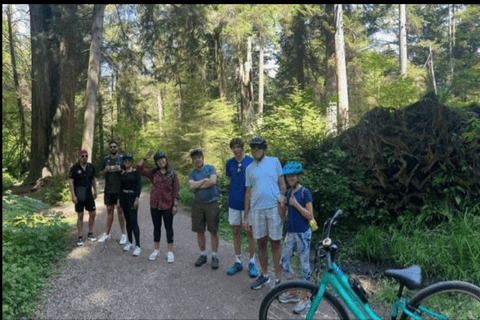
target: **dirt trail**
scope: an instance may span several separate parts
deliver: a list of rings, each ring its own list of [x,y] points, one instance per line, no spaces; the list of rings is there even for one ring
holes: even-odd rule
[[[68,257],[59,267],[60,275],[51,281],[51,287],[42,296],[42,306],[35,314],[42,319],[84,319],[88,318],[119,319],[250,319],[258,318],[258,310],[263,296],[269,291],[270,286],[253,292],[250,288],[251,280],[245,270],[234,276],[227,276],[226,271],[234,259],[233,245],[221,240],[219,248],[220,269],[211,270],[211,256],[203,267],[195,267],[194,263],[199,255],[196,234],[192,232],[189,208],[181,208],[174,219],[174,239],[175,263],[167,264],[167,247],[164,228],[162,228],[161,251],[156,261],[148,261],[153,245],[153,226],[151,221],[149,205],[149,194],[144,192],[141,197],[139,212],[140,240],[143,251],[139,257],[132,257],[132,251],[124,252],[118,243],[121,233],[116,216],[112,229],[112,239],[104,243],[92,242],[85,239],[83,247],[76,247],[73,239]],[[96,199],[97,211],[94,232],[98,239],[104,228],[106,212],[103,202],[103,193]],[[68,214],[74,214],[72,205],[54,209]],[[84,229],[86,238],[88,214],[85,214]],[[210,237],[207,232],[207,249],[210,248]]]

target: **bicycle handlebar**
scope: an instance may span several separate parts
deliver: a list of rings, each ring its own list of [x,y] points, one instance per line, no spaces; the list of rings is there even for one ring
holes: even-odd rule
[[[340,219],[342,217],[343,213],[341,209],[338,209],[332,218],[328,220],[325,224],[326,231],[325,239],[329,239],[328,248],[326,251],[326,268],[329,273],[333,273],[334,269],[333,267],[332,254],[330,248],[331,247],[337,248],[336,245],[332,244],[330,239],[330,234],[332,226],[335,226]]]

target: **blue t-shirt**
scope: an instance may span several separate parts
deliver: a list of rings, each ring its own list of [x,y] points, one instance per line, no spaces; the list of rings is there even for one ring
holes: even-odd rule
[[[265,156],[260,162],[254,161],[246,168],[246,187],[252,187],[251,193],[250,206],[252,210],[266,209],[275,207],[277,204],[277,200],[281,196],[279,184],[279,179],[283,174],[281,165],[278,158]]]
[[[219,194],[217,184],[216,184],[208,188],[193,189],[195,196],[195,201],[199,203],[206,204],[214,202],[218,200]],[[217,175],[215,167],[212,165],[204,165],[202,169],[199,171],[195,169],[189,174],[189,180],[198,181],[208,178],[212,175]]]
[[[289,205],[289,201],[291,194],[292,189],[286,192],[286,203],[288,207],[288,217],[286,222],[287,232],[298,233],[302,233],[308,231],[310,227],[309,222],[297,209]],[[312,195],[310,191],[302,186],[294,195],[298,203],[304,208],[308,202],[312,202]]]
[[[226,166],[226,175],[231,178],[231,183],[229,193],[229,200],[228,204],[230,208],[237,210],[244,210],[246,188],[245,183],[245,174],[247,166],[254,160],[251,156],[246,155],[241,162],[241,166],[239,171],[239,163],[234,157],[227,161]]]

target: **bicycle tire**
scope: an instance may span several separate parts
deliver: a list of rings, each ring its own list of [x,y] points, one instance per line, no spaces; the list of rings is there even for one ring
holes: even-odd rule
[[[427,287],[416,294],[408,304],[408,310],[417,315],[421,315],[423,319],[439,319],[435,317],[432,317],[417,309],[421,305],[434,312],[446,316],[450,319],[479,319],[480,315],[480,288],[470,283],[461,281],[444,281]],[[405,320],[409,318],[407,314],[403,312],[401,320]]]
[[[308,300],[312,301],[314,296],[318,293],[318,286],[313,284],[301,282],[288,282],[275,287],[266,295],[262,301],[259,312],[259,319],[263,320],[274,319],[304,319],[308,311],[309,307],[299,314],[293,313],[296,303],[282,303],[278,298],[282,293],[296,290],[300,296],[301,291],[306,291]],[[317,309],[315,319],[349,319],[348,314],[344,307],[335,296],[326,291],[324,295],[321,303]]]

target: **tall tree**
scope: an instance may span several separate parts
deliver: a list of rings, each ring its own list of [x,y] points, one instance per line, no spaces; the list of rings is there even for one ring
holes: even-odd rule
[[[335,16],[335,46],[336,66],[338,83],[339,103],[338,107],[340,118],[340,129],[339,131],[343,130],[348,129],[349,109],[348,91],[347,78],[345,54],[345,45],[343,29],[343,15],[342,4],[335,4],[335,10],[334,8]]]
[[[86,107],[84,121],[84,128],[83,132],[82,145],[88,152],[90,163],[92,160],[92,156],[94,132],[98,82],[99,80],[100,64],[101,52],[103,20],[105,5],[101,4],[95,4],[93,11],[92,36],[92,40],[90,50],[86,96]]]
[[[401,73],[404,78],[407,74],[407,41],[406,18],[406,4],[399,4],[399,60],[401,69]]]
[[[28,176],[26,182],[32,184],[42,177],[42,172],[45,167],[49,153],[52,134],[52,121],[57,109],[58,103],[59,89],[60,69],[56,57],[58,50],[58,40],[50,35],[54,32],[52,26],[53,24],[54,12],[51,5],[47,4],[30,4],[31,47],[32,51],[32,126],[31,142],[30,171]]]
[[[20,94],[19,76],[17,71],[15,49],[15,40],[13,34],[12,19],[13,13],[11,4],[8,4],[6,14],[7,12],[8,31],[8,35],[13,76],[16,95],[17,104],[20,118],[20,146],[21,150],[20,153],[22,157],[26,155],[28,143],[27,144],[26,129],[25,116],[24,112],[24,108]]]

